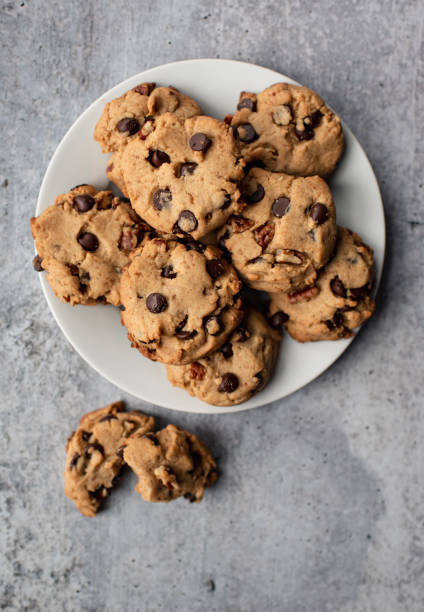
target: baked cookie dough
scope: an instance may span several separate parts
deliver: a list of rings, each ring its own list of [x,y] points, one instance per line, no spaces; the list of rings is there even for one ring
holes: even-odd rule
[[[226,344],[217,351],[207,357],[183,366],[167,366],[168,378],[173,385],[184,389],[194,396],[212,405],[221,406],[235,405],[246,401],[253,395],[264,388],[271,376],[278,352],[280,337],[270,326],[262,315],[251,308],[242,323],[233,333]]]
[[[296,175],[307,176],[314,175],[327,176],[334,170],[343,152],[343,134],[340,120],[325,104],[321,97],[309,88],[285,83],[276,83],[258,94],[241,92],[236,112],[230,120],[247,163],[258,159],[267,169]]]
[[[109,160],[108,164],[106,168],[106,173],[108,178],[121,192],[125,197],[128,197],[128,194],[123,176],[122,165],[122,161],[123,151],[121,150],[112,154]]]
[[[232,215],[218,234],[219,244],[230,252],[233,264],[243,280],[252,287],[259,290],[288,292],[313,284],[318,270],[326,264],[334,250],[336,239],[336,213],[330,189],[324,180],[317,176],[311,177],[295,177],[280,173],[275,173],[259,168],[252,168],[241,185],[242,195],[247,205],[241,215]]]
[[[125,309],[121,314],[122,322],[127,328],[132,345],[148,358],[166,363],[183,364],[201,357],[219,348],[242,319],[241,301],[238,294],[242,286],[234,269],[223,257],[221,251],[213,246],[206,246],[189,238],[178,240],[172,237],[153,238],[133,254],[130,265],[123,271],[121,285],[121,299]]]
[[[278,329],[284,324],[292,337],[299,342],[326,340],[335,340],[352,336],[353,330],[372,316],[376,304],[370,295],[374,281],[373,250],[364,243],[358,235],[346,228],[339,227],[337,247],[333,258],[320,274],[314,286],[293,294],[270,294],[271,300],[269,310],[271,324]]]
[[[183,94],[173,87],[156,87],[154,83],[142,83],[120,97],[113,100],[106,105],[94,131],[94,137],[100,144],[104,153],[118,151],[124,147],[132,140],[137,138],[141,139],[146,137],[151,130],[156,117],[170,111],[180,117],[190,117],[201,114],[201,110],[198,104],[191,98]]]
[[[31,219],[30,223],[38,254],[35,267],[37,271],[46,270],[48,282],[59,299],[72,305],[83,304],[109,303],[116,306],[120,304],[119,286],[122,269],[129,261],[129,253],[151,232],[151,228],[138,217],[127,201],[116,197],[109,191],[98,191],[91,185],[81,185],[65,194],[58,196],[54,204],[46,209],[39,217]]]
[[[154,426],[154,418],[136,411],[125,412],[123,402],[116,402],[106,407],[89,413],[83,416],[77,429],[69,439],[67,444],[66,467],[64,475],[66,496],[73,501],[82,514],[89,517],[94,517],[102,502],[108,495],[110,490],[124,463],[122,457],[123,445],[129,437],[137,432],[143,435],[153,430]]]
[[[205,488],[211,486],[217,479],[216,463],[206,446],[194,435],[173,425],[169,425],[156,433],[145,435],[141,432],[127,440],[123,452],[124,460],[138,476],[139,480],[136,489],[147,502],[168,502],[182,496],[193,502],[200,502],[203,496]]]
[[[239,200],[238,181],[243,177],[243,163],[238,156],[238,149],[231,129],[224,123],[208,116],[197,116],[185,120],[168,112],[155,121],[153,130],[145,140],[135,139],[125,148],[122,158],[123,179],[127,193],[135,210],[158,231],[166,233],[189,234],[197,240],[222,225],[232,213],[239,212],[243,207]]]

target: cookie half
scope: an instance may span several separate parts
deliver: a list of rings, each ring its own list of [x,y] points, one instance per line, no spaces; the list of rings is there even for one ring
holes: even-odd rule
[[[238,149],[232,131],[225,123],[206,116],[199,116],[184,120],[168,112],[154,121],[154,129],[145,140],[135,139],[124,150],[122,160],[123,178],[126,190],[135,210],[158,231],[166,233],[188,234],[197,239],[201,238],[224,223],[232,213],[239,212],[243,207],[239,200],[238,182],[243,176],[243,164],[239,158]]]
[[[326,105],[321,97],[311,89],[286,83],[277,83],[258,94],[241,92],[236,112],[230,121],[241,147],[242,153],[247,162],[261,161],[267,169],[302,176],[320,175],[324,177],[333,172],[342,154],[344,141],[340,119]]]
[[[242,323],[233,333],[226,344],[213,354],[189,364],[181,366],[167,365],[168,378],[173,385],[183,388],[189,393],[210,404],[218,406],[226,406],[239,404],[247,400],[256,393],[264,388],[270,379],[278,353],[280,337],[270,326],[262,315],[250,308]]]
[[[136,433],[143,435],[153,430],[154,426],[154,418],[136,411],[126,412],[123,402],[116,402],[106,407],[89,413],[82,417],[79,427],[72,435],[68,441],[67,447],[65,476],[65,495],[73,501],[82,514],[89,517],[94,517],[102,502],[108,495],[116,477],[124,464],[122,456],[122,447],[129,437]]]
[[[93,186],[83,185],[57,197],[55,203],[44,211],[39,217],[31,219],[30,223],[38,254],[34,264],[37,271],[46,270],[48,282],[59,299],[72,305],[79,304],[93,305],[99,302],[112,304],[116,306],[120,304],[119,286],[122,269],[128,262],[130,252],[151,232],[151,228],[139,218],[126,200],[116,197],[109,191],[97,191]]]
[[[216,463],[206,446],[194,435],[173,425],[170,425],[154,434],[144,435],[140,432],[126,442],[123,452],[124,459],[139,478],[136,489],[147,502],[168,502],[182,496],[193,502],[200,502],[203,496],[205,488],[211,486],[217,479]]]
[[[371,295],[375,275],[372,249],[364,243],[358,235],[347,228],[339,227],[336,251],[334,257],[321,272],[314,286],[292,294],[270,294],[271,300],[269,308],[270,322],[276,328],[286,327],[290,335],[299,342],[326,340],[334,340],[351,337],[354,329],[371,317],[376,305]]]
[[[289,292],[313,284],[318,270],[326,264],[334,250],[336,239],[336,212],[330,189],[324,180],[317,176],[305,178],[270,172],[259,168],[252,168],[241,185],[242,196],[247,205],[241,215],[232,215],[218,234],[219,244],[230,252],[234,266],[244,281],[257,290]]]
[[[134,253],[131,262],[123,272],[121,284],[121,297],[124,308],[121,317],[133,346],[150,359],[168,363],[181,364],[190,362],[219,348],[242,319],[243,315],[239,293],[241,284],[232,266],[224,259],[220,250],[212,246],[206,246],[189,239],[179,241],[171,237],[160,237],[146,242],[144,246]]]

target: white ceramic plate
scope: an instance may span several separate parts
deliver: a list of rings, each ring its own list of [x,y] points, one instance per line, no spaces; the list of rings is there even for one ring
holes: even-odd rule
[[[120,325],[120,311],[110,306],[71,306],[61,303],[53,294],[44,276],[40,275],[45,297],[56,320],[67,339],[85,360],[102,375],[117,386],[143,400],[172,409],[202,413],[223,413],[249,409],[280,399],[304,386],[328,368],[347,348],[351,340],[298,344],[285,334],[274,378],[264,390],[245,403],[234,407],[214,407],[189,396],[185,391],[172,387],[167,378],[164,365],[147,360],[136,350],[130,348],[125,328]],[[240,91],[244,90],[257,92],[278,81],[295,82],[284,75],[255,65],[227,60],[201,59],[172,63],[145,71],[117,85],[92,104],[77,120],[63,138],[50,162],[41,187],[36,210],[37,215],[54,202],[56,196],[81,183],[90,183],[101,189],[107,186],[106,168],[108,156],[102,154],[98,143],[93,140],[93,130],[106,102],[144,81],[165,85],[172,84],[197,100],[205,113],[221,119],[228,113],[235,110]],[[331,188],[336,202],[338,223],[356,231],[374,248],[378,283],[381,276],[385,246],[385,222],[381,197],[373,170],[361,146],[347,126],[343,124],[346,146],[345,154],[331,181]]]

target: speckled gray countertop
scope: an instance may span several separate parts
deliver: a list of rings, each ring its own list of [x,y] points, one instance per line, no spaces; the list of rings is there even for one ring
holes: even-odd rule
[[[320,2],[165,0],[158,2],[76,0],[71,2],[25,0],[1,2],[1,163],[0,168],[2,269],[1,298],[1,456],[0,607],[7,610],[56,611],[379,612],[422,612],[424,608],[424,410],[422,396],[424,352],[423,321],[423,211],[424,119],[423,4],[419,1],[337,0]],[[64,338],[47,307],[31,263],[33,247],[28,224],[48,161],[67,128],[92,101],[114,84],[146,68],[174,60],[198,57],[220,57],[246,60],[281,71],[319,91],[350,125],[370,157],[382,190],[388,226],[388,250],[377,313],[341,359],[319,379],[283,401],[253,411],[223,416],[203,416],[177,413],[142,404],[105,381],[80,358]],[[83,519],[63,494],[64,442],[83,412],[118,399],[199,433],[219,457],[222,479],[199,506],[182,501],[163,506],[144,504],[133,491],[135,479],[127,475],[96,520]]]

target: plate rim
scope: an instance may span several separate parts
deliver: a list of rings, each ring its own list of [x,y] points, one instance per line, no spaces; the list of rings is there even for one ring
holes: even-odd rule
[[[177,406],[170,406],[156,399],[151,399],[137,395],[123,384],[114,380],[104,373],[71,339],[66,328],[62,324],[55,311],[53,299],[59,299],[53,294],[48,294],[49,286],[44,274],[39,276],[44,296],[54,319],[68,342],[83,360],[108,382],[139,400],[170,410],[195,414],[227,414],[260,408],[281,400],[304,388],[321,375],[339,359],[361,331],[362,325],[350,339],[337,341],[345,343],[343,349],[334,360],[316,374],[311,374],[302,385],[276,398],[260,403],[249,405],[252,398],[240,404],[229,406],[215,406],[207,403],[197,398],[201,403],[201,409],[187,409]],[[144,78],[144,74],[153,70],[200,63],[239,64],[266,72],[280,81],[301,85],[299,82],[284,74],[263,66],[245,61],[223,58],[194,58],[170,62],[154,66],[133,75],[114,85],[98,97],[81,113],[76,118],[60,140],[46,168],[40,187],[35,210],[37,217],[41,212],[44,192],[57,158],[60,156],[61,150],[70,134],[92,109],[101,102],[114,97],[114,90],[131,86],[132,81]],[[382,258],[380,267],[376,272],[375,294],[377,294],[383,272],[386,256],[386,239],[387,229],[383,201],[376,174],[368,157],[360,142],[350,128],[343,120],[339,113],[337,113],[341,120],[343,129],[358,144],[369,171],[375,188],[382,219]],[[287,342],[288,336],[286,331],[282,340]],[[256,398],[261,395],[257,393]]]

